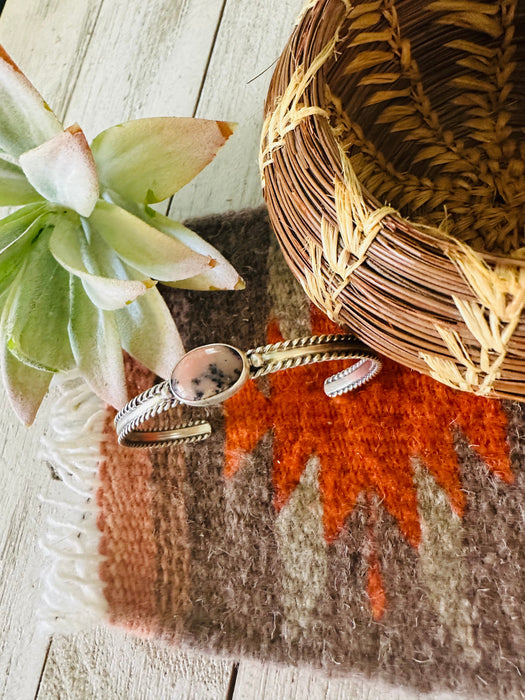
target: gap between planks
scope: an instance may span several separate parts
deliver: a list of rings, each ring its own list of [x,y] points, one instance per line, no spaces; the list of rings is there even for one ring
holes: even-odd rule
[[[207,61],[205,66],[203,75],[197,96],[192,116],[196,117],[199,106],[206,81],[208,74],[208,72],[219,33],[223,19],[226,6],[228,0],[223,0],[216,27],[213,37]]]

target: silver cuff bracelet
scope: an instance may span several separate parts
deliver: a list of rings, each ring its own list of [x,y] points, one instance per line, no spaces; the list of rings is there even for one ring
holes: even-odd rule
[[[116,416],[115,421],[119,444],[132,447],[158,447],[170,444],[196,442],[207,438],[211,432],[211,425],[205,420],[192,421],[163,430],[145,430],[140,427],[150,419],[181,404],[192,406],[208,406],[224,402],[240,390],[246,381],[277,371],[318,362],[347,359],[358,359],[356,363],[325,380],[324,391],[330,397],[338,396],[357,388],[374,377],[381,370],[381,359],[352,335],[321,335],[286,341],[260,347],[244,352],[233,346],[225,344],[212,344],[196,348],[185,354],[177,364],[170,379],[156,385],[132,399]]]

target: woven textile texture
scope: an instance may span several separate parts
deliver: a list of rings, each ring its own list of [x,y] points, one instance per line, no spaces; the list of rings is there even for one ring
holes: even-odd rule
[[[109,411],[98,495],[102,579],[110,623],[139,633],[214,652],[320,667],[337,674],[361,672],[423,690],[456,690],[477,697],[524,698],[523,659],[525,640],[523,612],[525,539],[523,518],[525,423],[522,405],[499,402],[454,390],[387,360],[379,379],[354,394],[328,400],[322,392],[323,378],[344,366],[340,361],[287,370],[248,384],[224,405],[205,411],[215,431],[209,440],[194,446],[147,451],[117,447]],[[311,306],[288,271],[271,234],[264,209],[192,222],[193,228],[223,251],[247,280],[244,292],[199,293],[171,289],[163,291],[188,348],[212,342],[227,342],[245,349],[284,338],[334,331],[335,326]],[[155,378],[130,363],[130,392],[146,389]]]

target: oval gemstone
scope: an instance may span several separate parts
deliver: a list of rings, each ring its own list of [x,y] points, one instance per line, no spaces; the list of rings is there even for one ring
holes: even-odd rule
[[[243,370],[243,358],[240,352],[231,346],[220,344],[198,347],[188,352],[177,364],[172,374],[171,381],[171,387],[176,397],[183,402],[196,402],[208,400],[218,396],[234,386],[240,378]]]

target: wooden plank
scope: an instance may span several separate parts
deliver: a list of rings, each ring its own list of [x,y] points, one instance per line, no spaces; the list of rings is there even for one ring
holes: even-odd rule
[[[454,693],[422,693],[376,680],[371,680],[357,675],[350,678],[330,678],[323,674],[306,668],[298,669],[278,666],[274,664],[263,665],[255,662],[245,662],[240,665],[232,700],[277,700],[304,700],[350,700],[402,700],[462,700],[462,696]]]
[[[75,83],[95,28],[103,0],[33,0],[8,0],[0,18],[0,41],[47,100],[59,117],[63,118]]]
[[[38,696],[42,699],[93,700],[114,700],[122,698],[128,700],[219,700],[226,697],[232,666],[224,661],[195,654],[183,653],[159,643],[154,643],[132,638],[118,630],[100,629],[87,634],[77,635],[73,637],[56,637],[51,648]]]
[[[196,105],[222,7],[223,0],[149,0],[145,2],[130,0],[126,2],[107,2],[103,3],[70,100],[66,118],[68,122],[79,121],[90,140],[103,129],[129,119],[150,116],[192,116]]]
[[[38,538],[45,526],[45,510],[38,499],[39,494],[50,496],[55,488],[49,468],[38,457],[40,438],[47,424],[48,410],[44,408],[31,430],[25,429],[14,416],[4,392],[0,390],[0,519],[0,628],[0,696],[4,698],[33,698],[38,684],[49,642],[48,636],[35,622],[35,613],[40,601],[40,578],[43,566],[43,554],[38,546]],[[63,23],[61,8],[48,0],[10,0],[4,9],[0,21],[0,41],[34,81],[54,103],[60,113],[67,101],[67,76],[76,69],[85,49],[85,35],[94,24],[101,0],[62,0],[76,13],[75,22]],[[52,56],[53,60],[43,61],[42,55]]]
[[[258,152],[263,116],[263,107],[274,64],[281,52],[292,30],[296,18],[303,4],[303,0],[268,0],[248,3],[243,0],[228,0],[197,110],[197,116],[237,121],[239,125],[235,134],[213,163],[175,196],[171,212],[174,217],[182,219],[192,216],[195,211],[202,215],[258,206],[263,203],[258,166]]]
[[[0,40],[62,118],[80,121],[89,136],[112,123],[147,114],[193,113],[223,0],[148,2],[146,13],[143,2],[111,3],[89,0],[10,0],[0,20]],[[3,489],[0,495],[0,546],[2,551],[0,669],[0,697],[22,699],[35,697],[50,639],[35,623],[35,612],[40,600],[39,578],[45,561],[36,541],[45,528],[45,509],[40,506],[37,495],[61,498],[61,486],[51,481],[49,469],[38,460],[39,442],[49,416],[45,410],[30,432],[19,425],[8,408],[3,391],[0,397],[0,465]],[[200,677],[217,697],[225,695],[232,664],[224,661],[211,664],[205,673],[203,660],[171,651],[166,663],[153,663],[154,651],[142,642],[122,634],[117,643],[109,632],[76,637],[72,642],[62,637],[54,641],[39,688],[54,687],[52,697],[87,697],[82,690],[85,685],[85,673],[94,678],[86,651],[93,648],[98,667],[103,666],[118,688],[134,677],[136,697],[145,697],[141,687],[176,687],[179,696],[189,698]],[[144,674],[137,677],[130,672],[134,657],[144,656]],[[198,36],[196,55],[189,50],[191,36]],[[77,661],[67,664],[67,673],[61,675],[62,659]],[[192,662],[200,672],[191,680]],[[97,692],[95,682],[93,697],[108,697]],[[163,28],[164,36],[159,38],[159,26]],[[168,50],[172,40],[176,49]],[[105,64],[107,75],[99,69]]]
[[[47,417],[45,409],[40,416],[32,432],[28,432],[13,415],[3,392],[0,398],[0,480],[2,487],[0,494],[0,630],[0,698],[24,698],[33,697],[48,646],[48,635],[35,624],[35,613],[40,597],[39,582],[43,558],[37,542],[38,534],[45,525],[45,519],[38,498],[39,493],[48,493],[51,481],[49,470],[37,456],[39,448],[39,438],[45,427]]]
[[[126,3],[106,3],[102,7],[72,93],[67,105],[66,122],[80,122],[89,139],[107,126],[131,118],[172,114],[188,115],[194,112],[223,0],[200,0],[189,3],[167,0],[145,3],[134,0]],[[182,654],[174,649],[169,650],[110,630],[99,630],[70,638],[61,636],[53,639],[40,687],[39,697],[116,697],[143,698],[146,693],[154,697],[205,697],[204,689],[209,689],[209,698],[225,696],[232,665],[226,661],[209,662],[197,654]]]

